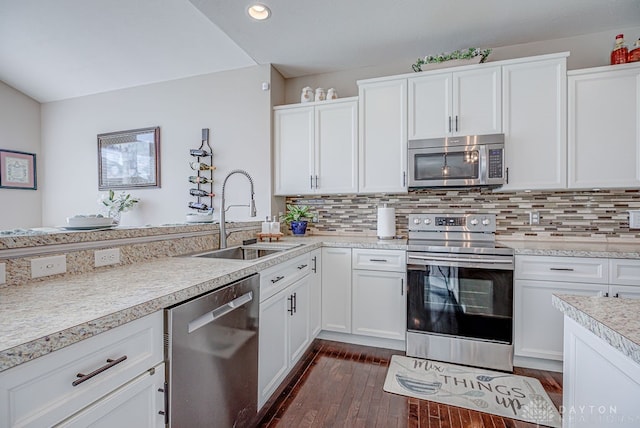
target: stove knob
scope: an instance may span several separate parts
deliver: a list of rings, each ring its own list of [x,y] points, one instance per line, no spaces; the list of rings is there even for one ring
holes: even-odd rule
[[[485,217],[482,221],[482,223],[485,227],[486,226],[490,225],[490,220],[486,218]]]
[[[477,226],[479,222],[477,218],[473,218],[470,222],[471,225],[473,226]]]
[[[416,224],[417,225],[421,223],[421,220],[419,218],[415,218],[413,221],[415,225]]]
[[[429,218],[425,218],[424,220],[424,224],[426,225],[430,225],[431,223],[431,219]]]

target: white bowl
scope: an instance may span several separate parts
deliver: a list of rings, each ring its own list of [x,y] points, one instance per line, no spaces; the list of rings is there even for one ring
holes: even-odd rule
[[[68,226],[73,227],[104,227],[114,225],[113,218],[109,217],[85,216],[73,216],[66,219]]]

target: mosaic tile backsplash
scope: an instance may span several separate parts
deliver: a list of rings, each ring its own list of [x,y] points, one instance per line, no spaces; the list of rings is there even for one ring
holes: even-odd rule
[[[377,207],[383,204],[396,208],[396,234],[407,235],[408,214],[424,212],[467,213],[494,213],[497,217],[497,236],[504,238],[562,238],[616,240],[631,240],[640,239],[640,229],[629,229],[629,219],[628,210],[640,210],[640,189],[617,190],[550,192],[496,192],[480,189],[417,189],[403,195],[349,195],[310,197],[287,197],[287,204],[309,205],[317,220],[309,225],[311,232],[318,234],[362,234],[375,236]],[[529,214],[532,210],[540,213],[540,222],[536,225],[529,224]]]

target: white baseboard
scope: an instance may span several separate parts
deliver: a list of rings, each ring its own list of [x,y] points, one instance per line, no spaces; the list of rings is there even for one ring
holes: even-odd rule
[[[317,337],[321,339],[329,340],[360,345],[404,351],[406,350],[406,342],[398,340],[377,338],[373,337],[350,334],[321,330]]]
[[[563,362],[561,361],[519,356],[514,356],[514,367],[519,367],[558,372],[563,372]]]

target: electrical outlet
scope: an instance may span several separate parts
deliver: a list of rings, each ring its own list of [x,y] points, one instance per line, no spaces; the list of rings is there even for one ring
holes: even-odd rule
[[[96,250],[94,253],[95,263],[95,267],[108,266],[106,265],[120,264],[120,252],[119,248],[111,248],[113,249]]]
[[[64,273],[66,272],[66,255],[60,255],[58,256],[44,257],[31,260],[31,278],[37,278],[52,275]]]
[[[4,263],[0,263],[0,285],[6,283],[6,264]]]
[[[531,212],[529,212],[529,224],[531,225],[535,225],[539,224],[540,220],[540,216],[539,212],[535,211]]]

